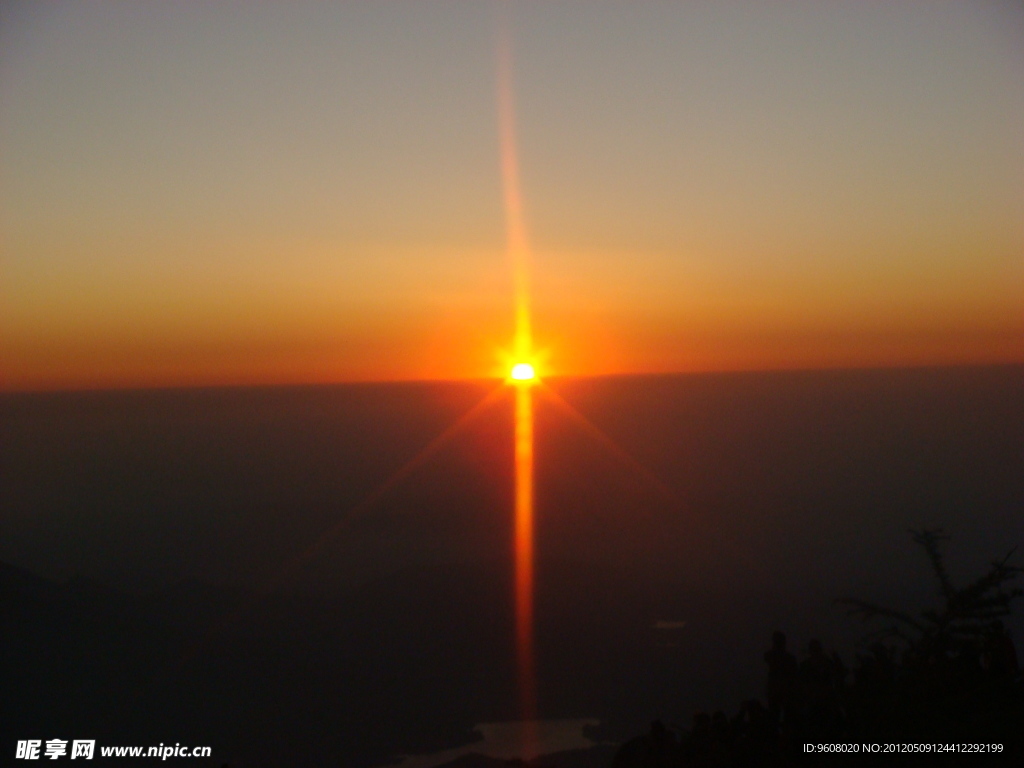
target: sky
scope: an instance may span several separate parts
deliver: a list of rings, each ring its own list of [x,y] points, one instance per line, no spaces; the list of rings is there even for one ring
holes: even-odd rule
[[[499,46],[507,41],[523,219],[528,236],[534,339],[543,374],[567,375],[979,363],[1024,361],[1024,9],[1007,1],[565,2],[84,2],[5,2],[0,8],[0,387],[9,390],[463,378],[504,375],[514,329],[513,268],[508,254],[499,126]]]

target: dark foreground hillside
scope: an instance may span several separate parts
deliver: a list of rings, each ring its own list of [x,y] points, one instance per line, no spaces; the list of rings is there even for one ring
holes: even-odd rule
[[[359,504],[492,389],[491,382],[0,395],[0,561],[11,564],[0,571],[0,726],[4,740],[96,737],[112,744],[209,744],[216,765],[374,768],[404,755],[438,755],[482,743],[475,726],[518,720],[511,575],[512,412],[510,399],[497,399],[368,508]],[[784,629],[799,663],[815,637],[845,660],[851,687],[864,623],[833,604],[846,594],[915,613],[936,595],[906,530],[932,524],[954,533],[947,569],[955,583],[966,583],[1011,543],[1024,541],[1024,367],[806,372],[556,380],[547,384],[561,399],[537,395],[536,439],[538,711],[544,722],[598,721],[584,734],[593,742],[624,743],[658,720],[678,735],[690,730],[695,712],[738,714],[744,701],[765,696],[765,652],[774,629]],[[1019,644],[1024,631],[1019,610],[1005,625]],[[897,699],[870,712],[913,710]],[[590,756],[609,762],[607,743]]]
[[[921,547],[936,581],[938,604],[914,613],[860,598],[843,597],[836,604],[877,626],[865,638],[851,673],[837,652],[827,653],[819,639],[810,639],[802,661],[788,649],[786,634],[776,629],[764,658],[766,666],[765,699],[748,699],[733,718],[721,711],[695,713],[691,727],[676,731],[655,720],[648,734],[630,740],[616,752],[612,768],[787,765],[800,761],[918,761],[959,758],[1019,765],[1024,758],[1024,678],[1015,642],[1005,623],[1024,594],[1018,580],[1024,569],[1011,560],[1017,549],[992,562],[986,572],[960,587],[949,576],[943,546],[949,537],[940,528],[911,531],[913,542]]]

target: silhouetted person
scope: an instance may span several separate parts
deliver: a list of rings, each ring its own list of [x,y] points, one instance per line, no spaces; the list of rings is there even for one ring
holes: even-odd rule
[[[763,655],[768,668],[766,695],[769,712],[778,722],[785,717],[791,717],[796,691],[798,675],[798,667],[796,657],[786,649],[786,635],[780,631],[774,631],[772,641],[772,647]]]
[[[842,660],[838,652],[834,650],[830,657],[832,663],[833,675],[833,688],[837,693],[841,693],[845,687],[849,670]]]
[[[1011,636],[1000,620],[994,620],[990,626],[986,635],[982,657],[982,664],[990,676],[999,679],[1015,678],[1019,670],[1019,665],[1016,649]]]
[[[734,729],[724,711],[719,710],[712,713],[710,726],[711,742],[709,754],[710,763],[717,766],[732,765],[734,761]]]
[[[738,766],[754,766],[758,768],[773,765],[777,756],[778,738],[779,736],[777,722],[759,700],[753,699],[743,702],[740,712],[733,721],[734,743],[734,764]]]
[[[651,723],[650,732],[646,735],[629,740],[620,747],[613,759],[612,768],[671,768],[678,764],[679,746],[674,734],[658,719]]]
[[[888,690],[893,686],[896,678],[896,665],[889,650],[884,644],[877,642],[870,646],[871,656],[861,657],[859,667],[855,672],[855,680],[857,685],[868,694],[876,695]]]
[[[825,655],[820,640],[812,639],[808,645],[808,657],[800,664],[799,673],[804,711],[803,718],[808,737],[813,741],[826,739],[838,729],[839,719],[839,710],[837,696],[838,683],[836,666],[832,658]]]
[[[715,741],[724,744],[731,744],[733,740],[733,727],[724,711],[719,710],[714,712],[712,716],[711,727]]]
[[[714,736],[712,728],[712,717],[705,712],[698,712],[693,715],[691,729],[689,733],[683,738],[682,751],[685,766],[703,766],[711,764]]]

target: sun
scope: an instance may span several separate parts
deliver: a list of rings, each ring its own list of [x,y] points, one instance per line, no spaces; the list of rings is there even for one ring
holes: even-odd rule
[[[518,363],[512,367],[510,374],[512,380],[523,382],[536,380],[536,374],[533,365],[526,363]]]

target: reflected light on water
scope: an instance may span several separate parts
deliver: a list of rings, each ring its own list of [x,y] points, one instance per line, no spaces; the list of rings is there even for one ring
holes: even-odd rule
[[[531,760],[541,756],[573,750],[589,749],[597,743],[585,735],[585,728],[599,726],[600,720],[581,718],[574,719],[521,722],[480,723],[473,729],[482,736],[481,740],[462,746],[427,755],[407,755],[396,768],[434,768],[450,763],[463,756],[477,755],[504,760]],[[523,744],[526,731],[532,733],[532,747],[524,751]]]

